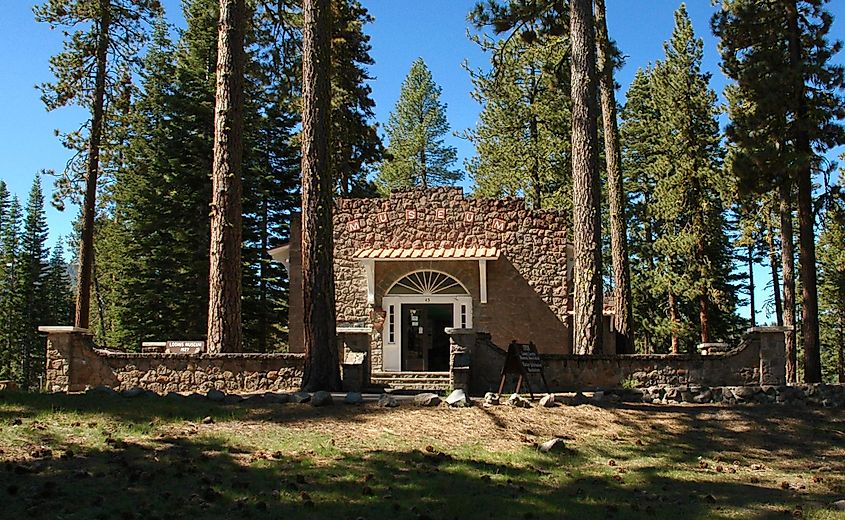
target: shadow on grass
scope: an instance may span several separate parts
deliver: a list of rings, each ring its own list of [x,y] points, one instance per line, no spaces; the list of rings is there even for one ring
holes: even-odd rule
[[[656,518],[709,517],[719,512],[710,500],[723,504],[740,503],[752,510],[759,505],[789,501],[787,493],[743,484],[721,484],[714,490],[701,484],[673,481],[659,475],[648,475],[645,483],[636,489],[609,478],[564,477],[560,469],[575,469],[582,462],[571,453],[558,455],[526,454],[526,466],[458,458],[438,452],[414,451],[374,451],[317,461],[307,457],[250,453],[211,438],[163,438],[145,444],[119,443],[106,450],[84,449],[69,444],[40,459],[6,462],[0,472],[0,494],[5,518],[232,518],[448,518]],[[752,518],[781,518],[783,513],[761,510]],[[62,456],[70,449],[73,456]]]

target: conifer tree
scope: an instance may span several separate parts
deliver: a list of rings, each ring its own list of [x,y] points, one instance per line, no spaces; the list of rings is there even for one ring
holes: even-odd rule
[[[845,383],[845,191],[840,184],[831,187],[829,198],[823,221],[823,230],[819,237],[819,291],[820,327],[822,350],[821,354],[824,379],[828,382]]]
[[[602,312],[603,308],[600,193],[598,165],[597,118],[598,114],[596,97],[597,91],[594,22],[591,0],[570,0],[570,25],[571,63],[573,210],[574,286],[573,321],[574,331],[573,350],[575,354],[593,354],[602,352]]]
[[[358,0],[332,0],[333,18],[331,49],[332,55],[332,111],[331,157],[333,174],[336,180],[338,194],[342,196],[358,196],[371,194],[373,190],[366,178],[373,166],[381,160],[383,153],[383,146],[373,119],[375,103],[371,96],[371,88],[367,82],[371,79],[366,67],[375,63],[370,55],[369,36],[364,33],[363,27],[374,20]]]
[[[478,125],[464,132],[464,136],[476,146],[476,155],[465,165],[475,184],[473,192],[487,197],[522,196],[535,208],[548,207],[571,208],[569,64],[565,38],[555,35],[534,36],[530,42],[521,37],[505,37],[495,40],[482,35],[472,35],[471,39],[491,58],[491,71],[469,71],[475,88],[472,97],[482,105]],[[482,8],[471,13],[471,19],[480,31],[489,23],[490,12]],[[528,27],[539,28],[535,20]]]
[[[36,176],[29,195],[21,240],[18,280],[23,301],[21,331],[21,379],[22,387],[28,389],[37,383],[39,375],[43,375],[44,363],[46,355],[45,346],[38,333],[37,327],[46,323],[50,316],[47,293],[48,251],[45,245],[48,235],[40,175]]]
[[[3,216],[2,229],[0,229],[0,269],[2,269],[2,301],[0,308],[0,342],[0,378],[21,381],[21,365],[22,344],[24,297],[21,290],[20,275],[21,268],[20,264],[22,211],[18,197],[12,197]]]
[[[42,99],[49,111],[70,104],[77,104],[89,110],[91,114],[86,141],[85,166],[82,175],[85,187],[82,208],[82,227],[79,256],[80,261],[75,324],[80,327],[88,328],[91,280],[94,255],[94,229],[101,143],[107,99],[112,99],[121,94],[120,83],[126,77],[125,70],[130,69],[146,39],[146,25],[162,10],[158,0],[51,0],[34,8],[36,20],[47,23],[52,27],[62,26],[72,29],[61,53],[51,58],[50,67],[57,81],[40,85]],[[72,170],[65,173],[75,181]],[[79,138],[71,137],[71,142]]]
[[[451,168],[457,157],[457,150],[443,142],[450,129],[446,116],[446,105],[440,101],[441,88],[436,85],[428,68],[422,59],[418,58],[413,64],[401,87],[400,95],[395,108],[391,113],[385,127],[388,143],[384,161],[375,180],[383,195],[395,188],[416,186],[425,187],[454,183],[462,178],[462,173]]]
[[[62,237],[58,237],[50,251],[45,282],[46,314],[43,324],[52,325],[66,325],[71,323],[73,318],[73,298],[68,270],[68,265],[64,257],[64,247]]]
[[[780,193],[784,280],[784,323],[789,308],[787,275],[791,275],[791,218],[793,207],[798,210],[802,339],[804,350],[804,378],[807,383],[821,381],[815,246],[815,218],[813,206],[812,177],[819,170],[820,158],[826,150],[845,141],[842,125],[841,91],[845,83],[845,70],[831,63],[831,59],[841,48],[841,42],[831,42],[828,36],[833,19],[825,8],[826,0],[780,0],[769,2],[756,2],[752,0],[725,0],[712,20],[714,31],[721,40],[722,67],[726,74],[737,83],[731,110],[732,119],[727,134],[741,152],[734,168],[744,190],[756,193],[770,191],[774,186]]]

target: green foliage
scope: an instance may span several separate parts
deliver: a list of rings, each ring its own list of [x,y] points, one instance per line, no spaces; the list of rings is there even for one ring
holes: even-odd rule
[[[444,144],[444,136],[448,134],[449,128],[445,113],[446,107],[440,100],[441,89],[434,82],[430,71],[422,59],[418,58],[413,64],[401,87],[400,96],[385,128],[388,136],[388,147],[376,180],[380,193],[385,194],[396,188],[418,186],[424,187],[454,183],[462,178],[462,172],[450,168],[457,158],[456,148]]]
[[[673,335],[690,348],[700,340],[732,340],[739,326],[735,317],[736,289],[732,284],[732,260],[726,218],[726,198],[731,192],[730,181],[723,171],[716,95],[709,87],[709,74],[701,73],[702,41],[695,37],[683,4],[675,14],[676,24],[671,39],[665,43],[665,59],[650,69],[638,71],[630,89],[622,117],[623,158],[632,202],[630,216],[632,278],[635,306],[636,329],[642,331],[640,348],[661,351]],[[678,300],[679,319],[671,320],[667,302],[670,291]],[[702,333],[709,328],[709,335]]]
[[[822,351],[822,364],[824,379],[830,382],[845,382],[841,379],[845,373],[842,356],[845,349],[845,191],[841,184],[832,187],[827,207],[824,215],[822,231],[819,237],[818,246],[819,274],[819,305]]]
[[[535,37],[530,44],[522,38],[506,38],[494,40],[482,35],[470,37],[486,52],[491,54],[492,69],[488,72],[470,72],[474,86],[473,96],[482,106],[478,126],[465,132],[465,137],[475,145],[477,153],[465,166],[475,183],[473,193],[487,197],[521,196],[529,200],[533,207],[570,207],[571,187],[569,80],[569,64],[566,39],[559,36]],[[475,15],[474,21],[480,29],[490,13],[483,10]]]

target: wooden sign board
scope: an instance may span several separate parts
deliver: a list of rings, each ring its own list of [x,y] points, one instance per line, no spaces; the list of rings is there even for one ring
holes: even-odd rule
[[[530,383],[528,379],[529,375],[539,374],[547,393],[548,389],[543,370],[543,364],[535,345],[531,341],[527,344],[520,344],[512,341],[508,348],[503,369],[501,373],[501,379],[498,394],[502,393],[507,376],[511,374],[519,376],[516,387],[515,392],[518,393],[524,380],[529,391],[530,396],[533,398],[533,393]]]
[[[165,348],[165,352],[169,353],[190,354],[198,354],[204,352],[206,346],[205,341],[196,341],[172,340],[166,342]]]

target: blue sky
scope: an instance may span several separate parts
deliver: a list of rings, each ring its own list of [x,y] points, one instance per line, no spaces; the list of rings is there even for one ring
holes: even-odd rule
[[[469,27],[466,17],[474,0],[361,0],[377,20],[364,29],[371,36],[372,56],[376,63],[370,68],[377,120],[383,125],[397,100],[402,81],[416,57],[422,57],[431,69],[434,79],[442,88],[442,100],[448,105],[447,116],[454,131],[461,131],[475,124],[480,107],[470,97],[471,83],[463,62],[474,68],[487,67],[487,57],[465,37]],[[62,170],[70,156],[54,135],[54,129],[74,130],[84,121],[86,115],[76,108],[66,108],[46,113],[34,85],[51,79],[47,60],[61,49],[61,33],[34,21],[31,9],[34,2],[15,0],[5,3],[0,21],[0,61],[9,72],[0,83],[0,176],[24,202],[36,173],[42,169]],[[674,24],[673,13],[680,3],[675,0],[607,0],[609,32],[628,59],[617,77],[623,96],[637,69],[663,56],[663,41],[669,38]],[[721,93],[726,81],[719,69],[716,42],[710,31],[709,20],[714,10],[709,0],[691,0],[687,7],[697,35],[704,38],[704,69],[713,73],[712,88]],[[69,208],[63,213],[47,208],[52,241],[58,234],[67,234],[77,209]],[[835,0],[828,7],[836,19],[832,33],[833,38],[845,39],[845,1]],[[179,0],[163,0],[168,15],[178,24],[183,24]],[[475,152],[469,142],[451,136],[449,141],[458,148],[460,162]],[[50,178],[44,182],[45,191],[50,192]],[[835,61],[845,64],[845,56],[840,54]],[[758,279],[765,279],[765,271],[761,268]]]

